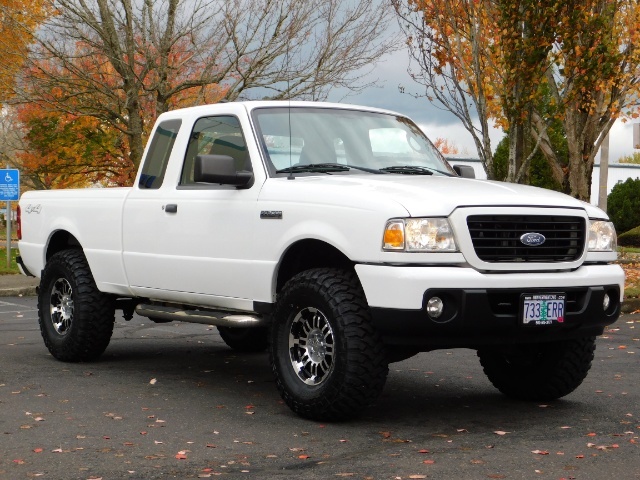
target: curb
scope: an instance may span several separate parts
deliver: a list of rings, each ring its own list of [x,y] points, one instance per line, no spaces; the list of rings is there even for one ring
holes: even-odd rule
[[[7,297],[28,296],[37,296],[37,286],[31,286],[29,287],[22,287],[12,288],[0,289],[0,297]]]
[[[640,310],[640,298],[630,298],[624,300],[621,306],[621,313],[632,313],[637,311]]]

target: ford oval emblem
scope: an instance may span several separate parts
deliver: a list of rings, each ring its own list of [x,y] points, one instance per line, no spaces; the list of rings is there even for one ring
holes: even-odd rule
[[[531,232],[523,234],[520,238],[520,242],[529,247],[539,246],[543,244],[546,240],[545,236],[539,233]]]

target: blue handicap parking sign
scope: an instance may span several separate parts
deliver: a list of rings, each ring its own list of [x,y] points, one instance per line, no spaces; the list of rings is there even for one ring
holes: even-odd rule
[[[20,193],[19,170],[15,169],[0,169],[0,201],[14,201],[19,200]]]

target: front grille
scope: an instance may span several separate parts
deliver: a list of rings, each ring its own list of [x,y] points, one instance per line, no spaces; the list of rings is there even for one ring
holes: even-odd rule
[[[472,215],[467,218],[467,224],[476,254],[481,260],[492,263],[511,262],[535,262],[540,263],[569,262],[577,260],[582,254],[584,248],[586,227],[584,219],[580,217],[535,215]],[[537,246],[528,246],[522,243],[520,239],[524,233],[538,233],[545,237],[544,243]]]

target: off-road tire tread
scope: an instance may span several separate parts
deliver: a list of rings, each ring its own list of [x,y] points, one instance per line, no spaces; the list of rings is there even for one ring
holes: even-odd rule
[[[541,344],[544,353],[540,363],[525,367],[510,364],[503,353],[496,350],[478,350],[478,357],[486,375],[493,385],[501,392],[510,398],[535,401],[552,401],[565,396],[574,391],[583,381],[587,375],[594,357],[595,345],[595,337],[584,337],[582,338]]]
[[[275,354],[273,346],[277,340],[277,324],[272,329],[270,355],[270,360],[276,379],[276,385],[286,404],[301,417],[319,421],[336,421],[352,418],[377,399],[382,391],[388,374],[388,364],[382,340],[371,324],[369,309],[364,297],[361,285],[353,272],[337,269],[319,268],[305,271],[293,277],[284,287],[279,296],[274,315],[274,322],[285,322],[288,307],[287,299],[299,292],[307,289],[320,295],[329,305],[332,312],[338,312],[344,327],[344,341],[347,346],[347,363],[344,369],[344,376],[338,381],[330,381],[330,388],[322,397],[308,401],[303,401],[291,394],[277,370]],[[335,368],[332,376],[336,374]]]
[[[113,332],[115,307],[111,297],[99,291],[92,275],[84,253],[78,249],[71,249],[61,251],[53,255],[46,264],[41,280],[38,297],[38,313],[40,330],[45,344],[52,355],[59,360],[69,362],[86,362],[93,361],[99,358],[108,346]],[[73,289],[74,309],[74,316],[70,330],[61,342],[54,342],[49,336],[45,322],[51,322],[45,309],[49,308],[50,301],[49,294],[51,283],[64,276],[70,283]]]

